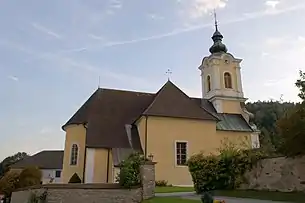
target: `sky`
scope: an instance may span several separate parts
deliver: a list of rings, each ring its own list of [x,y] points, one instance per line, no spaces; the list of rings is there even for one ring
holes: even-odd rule
[[[167,69],[171,70],[170,80],[190,96],[201,97],[200,71],[198,69],[203,57],[210,55],[209,48],[212,44],[211,37],[214,31],[212,11],[216,9],[219,28],[224,37],[223,41],[232,55],[243,60],[241,66],[244,94],[251,101],[277,99],[281,98],[287,101],[298,101],[297,92],[294,83],[298,77],[298,70],[305,70],[305,64],[301,62],[305,55],[305,0],[143,0],[54,0],[50,1],[32,0],[0,0],[0,130],[0,160],[19,151],[24,151],[32,154],[44,149],[63,149],[65,134],[61,127],[98,87],[155,92],[167,81]]]

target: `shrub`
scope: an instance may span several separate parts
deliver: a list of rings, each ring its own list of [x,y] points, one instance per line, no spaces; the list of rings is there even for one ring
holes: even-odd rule
[[[188,161],[188,165],[194,184],[195,189],[197,193],[201,193],[205,191],[209,191],[219,189],[233,189],[238,187],[243,181],[243,176],[246,171],[252,168],[252,167],[257,161],[263,157],[260,151],[256,150],[239,150],[236,148],[231,146],[231,147],[222,148],[219,155],[209,155],[207,156],[202,153],[197,154],[192,156]]]
[[[169,186],[168,185],[168,181],[164,180],[159,180],[155,182],[155,185],[161,187]]]
[[[10,197],[12,192],[16,189],[18,188],[19,178],[19,173],[14,172],[10,171],[8,171],[0,180],[0,191],[2,191],[4,193],[5,197]]]
[[[41,180],[42,174],[39,168],[37,167],[29,167],[24,169],[23,169],[19,176],[19,186],[20,188],[27,187],[40,184]]]
[[[126,188],[130,188],[133,186],[137,186],[141,184],[140,170],[140,166],[146,161],[143,155],[142,155],[138,153],[133,153],[125,160],[120,164],[120,171],[117,177],[117,180],[122,187]]]
[[[74,173],[70,179],[68,183],[82,183],[82,182],[80,178],[77,173]]]

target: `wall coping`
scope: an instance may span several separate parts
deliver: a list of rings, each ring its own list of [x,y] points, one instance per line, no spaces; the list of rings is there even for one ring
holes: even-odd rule
[[[14,192],[21,191],[36,189],[119,189],[130,190],[125,188],[124,188],[117,183],[92,183],[88,184],[80,183],[60,184],[53,183],[51,184],[47,184],[32,186],[30,187],[20,188],[14,191]],[[141,188],[140,184],[139,186],[135,186],[130,188],[131,189],[136,189]]]
[[[146,161],[143,165],[154,165],[158,163],[156,162],[150,161]]]

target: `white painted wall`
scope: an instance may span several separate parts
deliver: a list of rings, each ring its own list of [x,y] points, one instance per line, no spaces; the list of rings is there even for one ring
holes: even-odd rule
[[[85,164],[86,162],[85,171],[85,183],[93,183],[94,167],[94,161],[95,149],[87,148],[86,151],[86,160]]]
[[[62,172],[60,173],[60,177],[56,177],[56,171],[62,171],[62,169],[41,169],[42,175],[42,180],[43,184],[45,184],[49,183],[52,178],[53,178],[53,182],[51,183],[61,183],[61,174]]]

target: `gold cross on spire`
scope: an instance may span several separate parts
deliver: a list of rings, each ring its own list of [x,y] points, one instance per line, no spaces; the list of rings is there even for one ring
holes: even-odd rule
[[[172,73],[172,72],[169,68],[166,72],[167,76],[168,76],[168,80],[170,80],[170,76]]]

